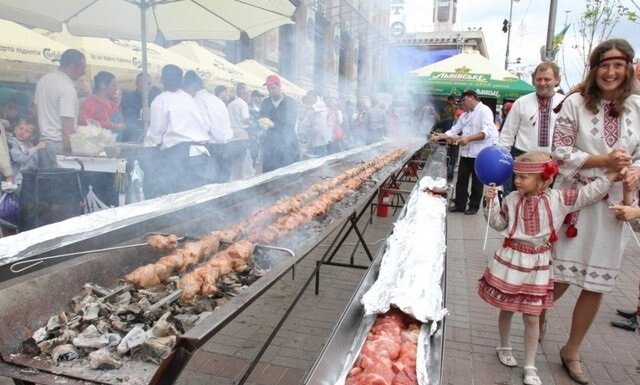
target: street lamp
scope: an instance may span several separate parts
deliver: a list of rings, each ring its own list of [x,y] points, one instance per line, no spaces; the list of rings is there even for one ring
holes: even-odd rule
[[[504,21],[507,23],[504,23],[503,30],[504,31],[506,26],[507,37],[507,41],[505,57],[505,69],[506,71],[508,69],[509,61],[510,37],[511,31],[512,12],[513,6],[514,1],[517,2],[520,0],[510,0],[510,4],[509,19]]]

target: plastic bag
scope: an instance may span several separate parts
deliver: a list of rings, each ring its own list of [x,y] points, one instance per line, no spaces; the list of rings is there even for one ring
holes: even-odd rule
[[[18,195],[14,192],[8,192],[3,194],[0,198],[0,219],[1,219],[15,226],[19,226],[20,222],[20,210],[19,199]]]

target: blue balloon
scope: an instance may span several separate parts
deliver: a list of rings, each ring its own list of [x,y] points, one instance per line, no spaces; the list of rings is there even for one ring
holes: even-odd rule
[[[503,184],[509,179],[513,172],[513,158],[507,149],[499,146],[491,146],[481,150],[475,160],[474,168],[477,176],[485,185],[489,185],[493,184],[499,186]]]

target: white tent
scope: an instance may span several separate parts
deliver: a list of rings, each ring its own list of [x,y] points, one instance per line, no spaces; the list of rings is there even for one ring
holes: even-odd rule
[[[219,56],[208,49],[203,47],[197,43],[192,41],[185,41],[176,45],[166,48],[170,51],[174,52],[200,64],[206,69],[211,70],[214,79],[224,74],[225,80],[229,78],[234,85],[240,82],[247,83],[251,89],[263,89],[264,79],[259,78]]]
[[[282,88],[284,93],[294,97],[300,98],[306,94],[305,90],[279,75],[275,72],[266,67],[254,60],[250,59],[251,60],[246,60],[237,64],[237,66],[252,74],[257,77],[263,79],[263,84],[267,76],[274,74],[280,76]]]

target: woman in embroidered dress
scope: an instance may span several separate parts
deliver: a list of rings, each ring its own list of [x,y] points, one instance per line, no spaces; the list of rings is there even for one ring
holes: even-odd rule
[[[554,188],[563,189],[582,185],[610,170],[619,171],[638,163],[640,156],[640,131],[638,127],[640,120],[640,96],[636,95],[638,88],[633,66],[634,51],[627,41],[620,39],[610,39],[599,44],[590,55],[588,73],[576,92],[566,98],[557,117],[553,140],[553,156],[558,162],[560,172]],[[555,280],[554,300],[558,300],[571,284],[582,288],[573,312],[569,339],[560,352],[563,366],[574,381],[584,384],[589,381],[581,365],[579,354],[580,346],[598,311],[603,293],[611,292],[615,284],[628,235],[624,230],[623,223],[617,220],[607,207],[622,200],[622,186],[617,186],[611,190],[608,198],[570,215],[555,247],[553,264]]]
[[[543,309],[549,309],[553,303],[553,273],[551,269],[551,246],[557,239],[556,231],[566,214],[601,199],[607,193],[618,174],[614,172],[608,173],[606,179],[600,178],[578,189],[554,190],[548,189],[558,168],[547,153],[541,152],[529,152],[518,157],[514,163],[515,183],[517,190],[505,197],[501,207],[496,198],[496,187],[489,187],[485,194],[487,205],[485,212],[490,225],[505,237],[502,247],[498,249],[479,281],[478,293],[483,300],[500,309],[498,324],[500,344],[496,349],[500,362],[507,366],[517,366],[510,343],[511,320],[514,312],[522,312],[525,328],[524,342],[525,350],[524,385],[541,385],[535,364],[539,330],[539,316]],[[493,199],[492,212],[488,212],[489,203]]]

